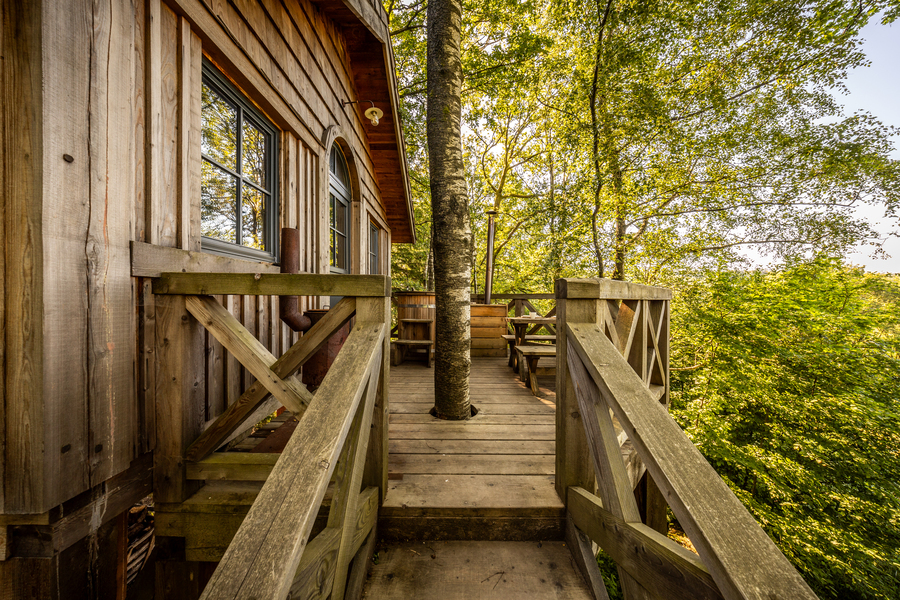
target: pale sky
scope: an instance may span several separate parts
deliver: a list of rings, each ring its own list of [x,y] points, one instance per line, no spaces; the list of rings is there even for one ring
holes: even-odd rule
[[[867,27],[862,30],[862,37],[865,41],[863,48],[871,62],[870,67],[861,67],[850,72],[846,83],[851,94],[839,97],[848,115],[858,110],[867,110],[885,124],[900,127],[900,22],[882,26],[879,18],[873,18]],[[871,271],[900,273],[900,239],[893,237],[885,245],[885,251],[892,256],[888,259],[872,259],[870,250],[863,248],[847,257],[850,262],[864,266]],[[866,207],[860,213],[870,219],[883,232],[900,230],[900,223],[884,219],[884,211]],[[895,136],[893,158],[900,159],[900,136]]]

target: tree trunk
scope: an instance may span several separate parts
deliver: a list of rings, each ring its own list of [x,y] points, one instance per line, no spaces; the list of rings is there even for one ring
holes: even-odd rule
[[[425,290],[430,292],[434,291],[434,234],[433,223],[429,235],[429,248],[426,262],[425,277]]]
[[[435,417],[454,420],[468,419],[471,413],[469,396],[470,352],[470,331],[471,231],[463,164],[461,130],[461,102],[462,68],[460,56],[461,21],[461,0],[430,0],[427,10],[428,48],[427,67],[427,136],[429,155],[433,224],[434,264],[436,303],[435,384]]]

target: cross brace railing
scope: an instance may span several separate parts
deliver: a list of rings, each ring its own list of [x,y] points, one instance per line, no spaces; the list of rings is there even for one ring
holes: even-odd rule
[[[559,280],[557,287],[559,332],[564,334],[558,355],[558,439],[557,482],[567,506],[570,542],[584,572],[599,598],[607,596],[589,545],[594,541],[616,561],[625,598],[734,599],[816,598],[814,593],[668,413],[668,290],[605,280]],[[662,503],[662,523],[654,523],[649,509],[638,505],[635,492],[635,459]],[[666,536],[664,511],[667,502],[699,554],[694,554]],[[626,463],[623,438],[636,455]]]
[[[181,464],[193,465],[196,472],[211,468],[203,461],[241,427],[283,404],[300,419],[282,454],[277,458],[259,493],[205,589],[202,599],[313,597],[344,598],[351,562],[366,539],[373,539],[377,511],[386,488],[387,357],[390,279],[379,276],[346,276],[165,273],[153,283],[155,294],[183,297],[184,308],[255,377],[256,381],[186,449]],[[345,298],[283,355],[277,358],[214,298],[214,294],[308,295],[339,295]],[[355,325],[315,395],[293,375],[333,333],[355,315]],[[333,482],[333,493],[325,527],[314,539],[308,540],[327,489]]]

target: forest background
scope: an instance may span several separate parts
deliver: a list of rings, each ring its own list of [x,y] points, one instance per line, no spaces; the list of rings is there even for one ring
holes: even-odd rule
[[[868,22],[892,23],[900,10],[895,2],[793,2],[740,0],[647,2],[595,0],[464,0],[462,41],[464,154],[473,233],[473,292],[484,282],[487,210],[498,210],[494,292],[549,293],[560,277],[608,276],[672,288],[672,415],[822,598],[898,598],[900,587],[900,276],[866,272],[843,259],[861,243],[874,256],[897,230],[900,201],[900,164],[891,158],[896,131],[865,111],[845,115],[838,100],[849,70],[866,64],[859,32]],[[433,289],[426,116],[426,0],[385,0],[396,57],[419,243],[394,247],[392,272],[395,289]],[[860,214],[884,215],[873,223]]]

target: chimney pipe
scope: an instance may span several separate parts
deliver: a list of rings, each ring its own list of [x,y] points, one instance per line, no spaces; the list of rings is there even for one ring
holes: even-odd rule
[[[299,270],[299,246],[300,242],[299,229],[295,228],[281,228],[281,273],[297,274]],[[279,296],[280,319],[294,331],[299,332],[304,332],[310,328],[312,323],[309,318],[299,312],[299,296]]]
[[[492,286],[494,259],[494,246],[495,230],[494,217],[498,211],[491,210],[487,212],[488,216],[488,229],[486,255],[485,292],[485,304],[491,304]]]

